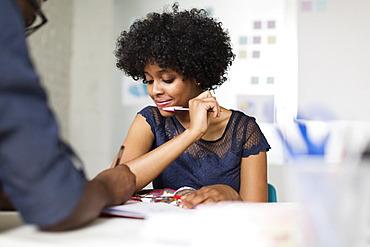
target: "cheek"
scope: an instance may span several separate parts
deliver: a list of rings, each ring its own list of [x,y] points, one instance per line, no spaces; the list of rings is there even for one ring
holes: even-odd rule
[[[151,84],[145,84],[147,85],[144,84],[143,86],[146,91],[151,98],[153,96],[153,92],[152,88],[153,88]]]

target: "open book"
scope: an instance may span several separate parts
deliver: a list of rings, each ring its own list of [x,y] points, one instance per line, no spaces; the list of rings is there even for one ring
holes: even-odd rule
[[[178,207],[178,206],[181,201],[181,197],[196,190],[190,187],[182,187],[177,190],[173,190],[168,188],[164,189],[143,190],[137,193],[127,202],[123,205],[110,207],[102,211],[102,216],[116,216],[127,217],[132,218],[143,219],[147,217],[152,214],[175,212],[183,212],[188,210]]]

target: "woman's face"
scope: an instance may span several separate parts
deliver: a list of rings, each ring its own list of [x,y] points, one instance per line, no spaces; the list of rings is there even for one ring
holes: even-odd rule
[[[174,106],[179,106],[188,107],[188,101],[201,93],[201,88],[197,85],[195,80],[188,79],[183,81],[183,76],[170,69],[165,69],[160,67],[155,64],[147,63],[144,69],[145,83],[146,81],[149,96],[151,97],[163,116],[172,116],[175,114],[172,112],[167,112],[162,110],[163,107]]]

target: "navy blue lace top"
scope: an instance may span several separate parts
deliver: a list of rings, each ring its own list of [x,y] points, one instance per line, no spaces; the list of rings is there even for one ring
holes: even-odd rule
[[[223,134],[218,140],[210,141],[200,139],[187,148],[184,153],[180,156],[159,175],[153,182],[153,187],[157,189],[170,188],[175,190],[183,186],[189,186],[198,189],[206,185],[221,184],[225,184],[230,186],[239,192],[240,180],[240,168],[241,158],[247,157],[251,155],[255,155],[262,151],[268,151],[270,147],[254,118],[250,117],[239,111],[232,110],[232,113]],[[151,127],[155,138],[152,149],[154,149],[171,139],[181,134],[185,129],[175,117],[163,117],[156,106],[147,106],[139,112],[146,120]]]

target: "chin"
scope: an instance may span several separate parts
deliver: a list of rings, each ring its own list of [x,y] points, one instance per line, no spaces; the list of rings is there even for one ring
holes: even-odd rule
[[[161,115],[164,117],[171,117],[176,115],[175,112],[171,112],[167,111],[159,110]]]

